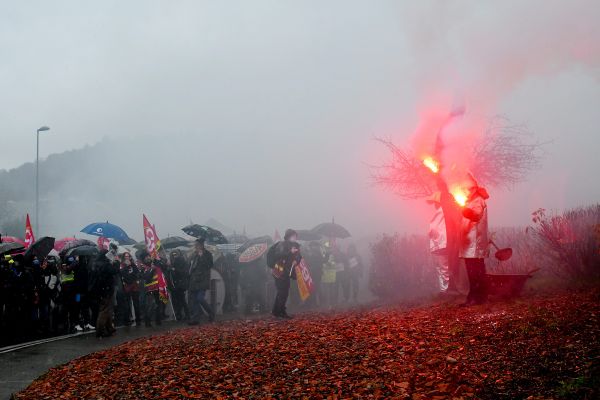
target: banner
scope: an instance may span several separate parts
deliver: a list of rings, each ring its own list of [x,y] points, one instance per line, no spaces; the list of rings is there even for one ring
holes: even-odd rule
[[[143,225],[144,235],[146,247],[148,251],[153,259],[159,259],[158,253],[160,249],[161,245],[160,241],[156,233],[155,226],[151,225],[146,216],[143,213]]]
[[[303,257],[300,262],[294,264],[298,287],[300,296],[302,301],[305,301],[310,295],[314,289],[313,281],[308,267]]]
[[[28,213],[26,217],[25,239],[25,247],[28,248],[31,244],[35,242],[34,234],[30,223],[30,218]]]

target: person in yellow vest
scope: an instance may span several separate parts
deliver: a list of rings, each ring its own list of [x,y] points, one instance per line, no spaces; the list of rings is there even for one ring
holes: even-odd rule
[[[157,271],[157,267],[153,263],[151,256],[146,250],[141,250],[138,254],[138,259],[141,260],[142,275],[144,284],[145,300],[144,322],[146,327],[152,327],[151,321],[153,316],[157,325],[161,325],[162,321],[162,315],[160,305],[159,284]]]
[[[61,305],[61,319],[64,323],[65,327],[68,332],[81,332],[83,330],[80,324],[79,316],[80,312],[80,297],[77,283],[75,281],[75,274],[74,270],[77,266],[77,259],[70,255],[61,266],[59,275],[60,283],[60,290],[59,301]]]

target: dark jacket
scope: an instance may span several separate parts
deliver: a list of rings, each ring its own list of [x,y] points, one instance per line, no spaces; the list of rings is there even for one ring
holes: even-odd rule
[[[98,255],[94,262],[94,275],[92,281],[92,290],[93,294],[103,297],[112,295],[115,287],[115,276],[119,271],[119,263],[116,261],[112,262],[106,257],[106,253],[104,252]]]
[[[139,283],[141,272],[137,265],[133,261],[128,267],[125,263],[121,263],[121,267],[120,272],[122,279],[125,292],[136,292],[140,290]]]
[[[142,275],[144,283],[144,288],[145,292],[154,292],[159,290],[158,269],[159,269],[156,265],[152,264],[150,265],[143,265]]]
[[[210,290],[211,269],[213,266],[213,260],[212,253],[205,249],[201,256],[194,252],[190,262],[189,277],[189,290]]]
[[[302,256],[299,251],[295,253],[291,252],[294,247],[299,249],[300,245],[296,242],[286,241],[281,241],[275,244],[274,243],[277,260],[276,264],[281,268],[283,268],[282,274],[277,274],[279,279],[296,279],[295,275],[291,269],[294,262],[300,262]]]
[[[189,283],[189,277],[188,266],[184,257],[183,256],[173,257],[170,273],[171,271],[171,284],[175,290],[187,290]]]

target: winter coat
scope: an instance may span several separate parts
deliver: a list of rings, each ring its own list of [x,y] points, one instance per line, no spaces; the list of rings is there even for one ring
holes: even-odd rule
[[[124,290],[126,293],[135,292],[139,292],[140,288],[139,285],[139,281],[141,273],[137,265],[133,261],[129,266],[122,262],[120,272],[123,283]]]
[[[325,258],[320,250],[312,250],[306,257],[313,281],[317,282],[321,282],[325,260]]]
[[[479,188],[471,195],[462,211],[463,217],[461,225],[460,246],[459,256],[462,258],[485,258],[489,256],[488,218],[487,211],[487,206],[485,200],[489,197],[484,189]]]
[[[280,241],[273,245],[275,248],[276,258],[277,260],[272,271],[273,276],[278,279],[296,279],[296,277],[292,270],[294,262],[298,263],[302,258],[302,254],[298,251],[294,253],[292,249],[300,247],[298,243],[289,241]]]
[[[191,257],[189,273],[189,291],[205,290],[210,290],[211,269],[213,266],[213,257],[211,252],[205,249],[204,248],[202,256],[195,253]]]
[[[161,272],[159,268],[153,264],[149,265],[143,265],[143,271],[142,275],[144,283],[144,288],[146,293],[159,291],[159,280],[158,273]]]
[[[119,270],[119,263],[115,261],[110,261],[107,257],[105,253],[101,253],[95,260],[93,281],[92,286],[92,293],[101,297],[110,296],[113,294],[115,287],[115,277]]]
[[[174,289],[181,290],[187,290],[189,282],[188,270],[187,265],[185,258],[181,257],[177,257],[173,259],[172,266],[170,272],[171,284]]]
[[[430,222],[429,230],[430,246],[430,252],[434,254],[441,254],[446,251],[447,243],[447,238],[446,225],[443,211],[441,207],[438,207],[435,212]]]

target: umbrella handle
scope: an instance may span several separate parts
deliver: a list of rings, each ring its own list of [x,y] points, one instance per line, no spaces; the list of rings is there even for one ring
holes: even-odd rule
[[[498,251],[500,250],[498,246],[496,245],[494,241],[490,239],[489,241],[490,245],[491,243],[493,247]]]

